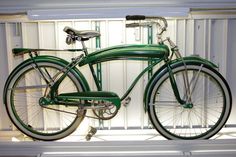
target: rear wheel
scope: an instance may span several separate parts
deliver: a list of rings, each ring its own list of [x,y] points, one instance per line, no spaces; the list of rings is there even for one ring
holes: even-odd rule
[[[191,99],[189,104],[185,105],[179,104],[175,97],[169,78],[169,74],[167,70],[160,76],[154,79],[151,86],[148,109],[149,116],[154,127],[164,136],[169,139],[206,139],[211,137],[217,133],[225,124],[230,114],[232,101],[230,89],[222,76],[213,68],[203,65],[194,65],[188,64],[186,70],[184,65],[179,65],[172,69],[177,85],[182,100],[187,101],[186,90],[187,89],[184,84],[184,74],[187,74],[190,87]]]
[[[6,88],[7,88],[5,96],[6,104],[6,108],[10,118],[17,128],[24,133],[29,136],[35,139],[44,140],[55,140],[60,139],[67,136],[73,132],[81,122],[84,117],[86,112],[81,110],[76,106],[66,106],[62,105],[52,104],[45,106],[40,105],[39,100],[42,97],[49,91],[49,85],[42,76],[43,75],[51,82],[56,80],[64,74],[63,66],[56,63],[41,62],[37,63],[41,70],[42,74],[39,71],[32,63],[23,67],[17,72],[14,74]],[[83,91],[83,84],[77,79],[73,71],[69,72],[59,86],[57,90],[58,94],[70,92],[74,92]]]

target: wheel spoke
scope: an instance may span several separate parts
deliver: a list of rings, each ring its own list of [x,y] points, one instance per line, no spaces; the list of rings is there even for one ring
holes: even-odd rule
[[[177,68],[172,71],[178,87],[179,93],[183,100],[187,102],[192,102],[192,107],[186,107],[178,103],[172,90],[172,87],[169,79],[168,78],[168,72],[162,76],[161,81],[157,81],[151,96],[150,99],[150,108],[149,106],[150,117],[155,128],[168,138],[173,139],[177,138],[180,139],[187,139],[208,138],[212,136],[219,131],[219,129],[223,126],[227,119],[227,115],[222,112],[230,109],[230,101],[226,96],[229,92],[221,86],[225,86],[225,82],[214,72],[202,66],[192,66],[189,69],[185,70],[184,66]],[[189,82],[189,95],[185,95],[188,93],[185,84],[184,86],[184,81],[186,84],[186,78],[181,77],[184,72],[188,78]],[[220,125],[220,127],[216,127],[216,125]],[[227,111],[228,115],[230,113]]]
[[[7,109],[12,113],[14,124],[19,125],[21,129],[21,131],[34,138],[45,140],[51,140],[61,138],[66,136],[71,133],[74,129],[68,129],[72,127],[76,127],[80,123],[84,116],[82,114],[79,118],[77,114],[78,110],[78,107],[68,107],[55,105],[51,104],[48,106],[42,107],[39,103],[39,99],[47,94],[49,90],[49,85],[45,82],[45,78],[52,83],[61,76],[62,76],[64,72],[60,70],[64,68],[54,63],[40,63],[39,66],[41,70],[42,74],[40,74],[39,70],[35,67],[30,65],[19,71],[18,79],[17,77],[12,80],[16,82],[11,84],[13,85],[8,87],[8,100],[7,104],[9,104]],[[69,72],[58,87],[57,94],[64,92],[72,92],[81,91],[82,87],[76,76]],[[43,76],[45,77],[43,80]]]

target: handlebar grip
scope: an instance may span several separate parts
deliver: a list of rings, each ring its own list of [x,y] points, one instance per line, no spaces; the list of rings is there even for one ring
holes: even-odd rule
[[[126,20],[145,20],[146,17],[143,15],[127,15],[126,18]]]

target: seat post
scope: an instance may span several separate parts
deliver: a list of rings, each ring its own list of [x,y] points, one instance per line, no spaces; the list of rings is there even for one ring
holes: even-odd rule
[[[83,50],[85,54],[86,57],[88,54],[87,48],[84,42],[84,41],[81,40],[80,42],[81,42]]]
[[[92,64],[90,63],[88,64],[90,69],[95,83],[98,90],[99,91],[103,90],[102,89],[100,86],[98,81],[96,80],[98,80],[94,69]],[[78,41],[82,41],[81,42],[83,49],[83,53],[84,51],[86,57],[88,54],[87,47],[85,45],[84,41],[80,40]]]

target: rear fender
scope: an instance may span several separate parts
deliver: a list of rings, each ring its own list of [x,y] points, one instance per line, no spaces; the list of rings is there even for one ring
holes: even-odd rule
[[[33,58],[31,58],[24,61],[20,64],[12,71],[7,79],[7,80],[4,87],[4,94],[3,96],[4,100],[4,104],[6,104],[6,99],[5,101],[7,90],[7,88],[10,82],[15,75],[17,73],[24,67],[31,64],[35,61],[38,63],[43,62],[54,63],[60,65],[64,67],[68,65],[69,63],[69,62],[60,58],[52,56],[38,56]],[[78,80],[81,82],[83,90],[86,91],[90,91],[90,89],[89,85],[87,81],[81,72],[75,67],[72,70],[73,74],[75,74]]]

